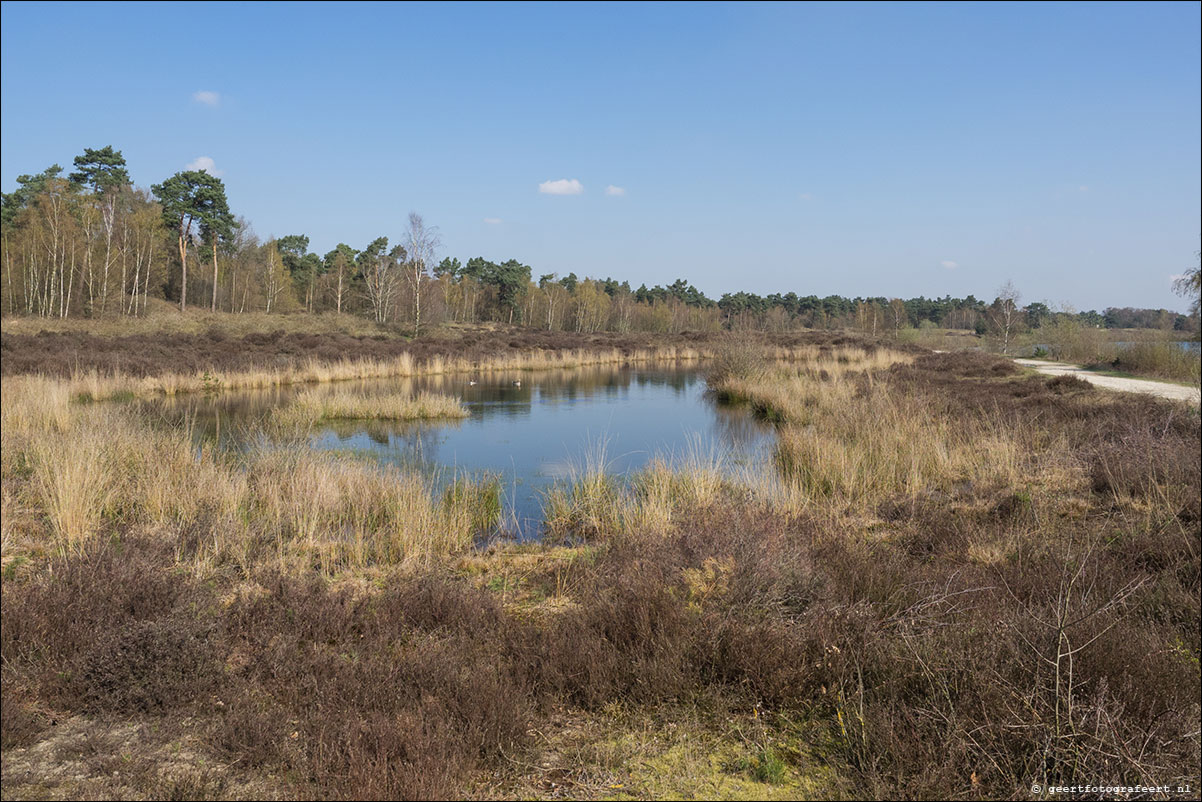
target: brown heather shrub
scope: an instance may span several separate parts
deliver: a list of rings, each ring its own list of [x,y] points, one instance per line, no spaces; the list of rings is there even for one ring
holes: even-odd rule
[[[1159,499],[1170,504],[1189,520],[1197,520],[1199,516],[1199,502],[1197,490],[1202,479],[1198,452],[1192,443],[1182,438],[1158,437],[1154,432],[1134,430],[1121,439],[1100,442],[1090,453],[1090,473],[1093,491],[1118,498]]]
[[[378,594],[358,595],[349,590],[331,590],[322,581],[277,575],[266,580],[266,592],[235,601],[229,608],[225,633],[238,657],[235,681],[257,691],[252,709],[231,711],[219,733],[220,744],[230,757],[252,755],[269,766],[279,761],[302,765],[316,786],[349,798],[432,798],[453,794],[478,760],[490,760],[525,737],[529,694],[506,656],[506,631],[494,602],[479,591],[450,585],[436,577],[392,581]],[[295,737],[281,728],[280,721],[290,721]]]
[[[36,741],[38,736],[50,723],[47,717],[34,708],[38,699],[14,679],[8,678],[7,673],[0,686],[0,749],[5,750],[29,746]]]
[[[397,631],[406,627],[429,633],[444,631],[467,637],[487,638],[502,635],[508,625],[496,596],[482,589],[472,587],[451,578],[435,574],[405,578],[394,578],[387,587],[387,592],[374,600],[374,621],[385,631]]]
[[[509,625],[486,593],[433,576],[414,579],[395,578],[376,594],[333,589],[316,577],[265,576],[220,604],[196,578],[175,573],[164,550],[149,542],[130,542],[121,547],[97,548],[63,560],[29,581],[6,580],[3,586],[4,744],[29,743],[47,721],[25,702],[30,696],[65,712],[205,716],[216,748],[247,765],[281,769],[300,783],[295,793],[356,798],[435,798],[453,795],[478,761],[493,759],[525,737],[530,695],[508,651]]]
[[[425,798],[460,794],[474,773],[522,747],[528,727],[568,703],[598,709],[614,702],[645,705],[693,699],[706,689],[792,717],[802,714],[828,731],[824,757],[846,768],[863,794],[909,798],[970,793],[1003,798],[1035,780],[1070,784],[1098,774],[1133,783],[1153,768],[1138,750],[1148,743],[1163,774],[1189,782],[1196,765],[1198,568],[1196,530],[1153,531],[1123,538],[1108,530],[1044,528],[1011,558],[987,565],[964,561],[967,542],[1033,531],[1033,524],[981,511],[967,517],[929,498],[896,520],[904,536],[869,542],[824,520],[785,518],[745,509],[711,508],[645,540],[629,532],[570,567],[573,604],[548,617],[527,618],[501,608],[495,596],[440,570],[390,575],[374,590],[332,585],[314,575],[261,574],[227,594],[219,606],[193,577],[178,577],[152,549],[90,552],[61,562],[52,576],[4,583],[5,708],[5,744],[28,743],[41,723],[34,707],[13,708],[17,679],[63,709],[201,715],[215,749],[244,767],[274,773],[290,795]],[[1066,642],[1076,648],[1071,676],[1054,665]],[[155,657],[173,670],[149,680],[145,665]],[[58,686],[49,675],[66,667],[81,679]],[[203,681],[186,692],[175,679],[187,672]],[[224,671],[205,674],[211,654]],[[1135,520],[1111,524],[1121,533]],[[1060,641],[1056,621],[1069,622]]]
[[[952,378],[997,378],[1016,375],[1021,371],[1012,360],[980,351],[963,350],[944,353],[935,353],[927,352],[917,357],[911,366],[899,366],[893,369],[894,373],[913,373],[918,374],[933,372]]]
[[[171,572],[171,553],[163,545],[150,541],[129,540],[123,543],[94,543],[77,557],[55,560],[47,570],[23,579],[3,581],[4,626],[0,631],[3,658],[6,664],[67,664],[131,623],[150,621],[170,612],[178,604],[184,604],[190,585]]]
[[[603,351],[614,349],[625,355],[656,348],[707,349],[720,335],[705,333],[658,334],[644,333],[582,333],[501,327],[466,332],[460,336],[434,334],[411,340],[391,334],[369,334],[359,330],[287,331],[280,329],[242,333],[240,316],[228,316],[205,331],[150,331],[129,334],[122,330],[89,332],[89,321],[73,321],[61,331],[47,331],[44,326],[62,325],[57,321],[38,321],[39,330],[22,325],[27,321],[8,319],[0,337],[1,367],[4,376],[32,374],[61,377],[90,372],[147,377],[170,373],[227,373],[302,367],[308,364],[394,360],[405,354],[417,364],[436,359],[481,362],[512,357],[514,351],[537,353],[577,350]],[[819,331],[756,335],[756,340],[772,348],[787,349],[805,345],[860,344],[860,340],[833,332]]]
[[[131,622],[112,633],[103,641],[95,644],[80,656],[77,681],[83,709],[90,712],[147,713],[182,707],[206,696],[217,680],[219,668],[208,632],[194,621],[174,615],[153,620]]]
[[[635,570],[595,575],[576,596],[579,605],[558,616],[538,642],[537,673],[541,686],[554,697],[562,697],[587,707],[596,707],[620,697],[643,703],[676,696],[696,682],[689,663],[690,642],[696,637],[697,620],[681,603],[669,584],[671,571],[645,562]],[[608,562],[598,570],[614,567]]]
[[[1046,381],[1046,386],[1053,392],[1057,394],[1062,394],[1076,392],[1093,392],[1097,389],[1089,382],[1084,380],[1077,376],[1065,374],[1051,378]]]
[[[219,666],[208,633],[211,623],[207,593],[173,572],[170,552],[155,543],[135,540],[122,544],[95,545],[76,557],[55,562],[52,571],[38,574],[28,580],[4,581],[3,653],[6,666],[20,666],[21,685],[46,702],[82,711],[153,712],[189,706],[204,696],[216,680]]]

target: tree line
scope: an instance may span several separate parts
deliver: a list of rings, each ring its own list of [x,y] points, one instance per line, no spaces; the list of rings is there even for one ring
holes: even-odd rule
[[[37,174],[18,176],[16,190],[0,197],[0,260],[3,271],[3,314],[51,317],[143,315],[153,301],[234,313],[349,313],[417,332],[439,323],[495,321],[554,330],[666,331],[735,329],[856,328],[877,334],[930,326],[1009,334],[1060,319],[1098,327],[1197,330],[1197,311],[1188,317],[1168,310],[1109,308],[1101,312],[1054,311],[1038,301],[1021,307],[1013,287],[1003,288],[992,303],[972,296],[912,299],[733,292],[712,300],[683,278],[665,286],[631,288],[628,281],[540,273],[516,259],[441,258],[439,230],[412,212],[395,240],[383,235],[358,248],[342,243],[324,254],[309,252],[310,239],[302,233],[260,240],[246,219],[233,215],[222,179],[203,171],[184,170],[147,189],[134,187],[121,150],[85,148],[67,175],[57,163]]]

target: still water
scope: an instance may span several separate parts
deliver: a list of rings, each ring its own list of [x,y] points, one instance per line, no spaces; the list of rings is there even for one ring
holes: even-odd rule
[[[695,367],[633,367],[603,366],[568,370],[454,375],[305,387],[315,392],[408,393],[432,391],[461,397],[471,413],[469,419],[414,422],[330,421],[319,423],[307,441],[312,448],[351,451],[373,459],[419,470],[443,484],[459,476],[496,476],[502,483],[504,502],[504,528],[520,539],[537,537],[541,530],[542,504],[547,490],[557,481],[566,480],[603,446],[606,471],[627,476],[658,456],[670,461],[698,452],[719,457],[726,471],[764,461],[771,446],[771,428],[752,418],[747,411],[720,406],[705,394],[705,382]],[[173,411],[187,413],[197,437],[234,449],[246,447],[256,427],[277,406],[289,403],[295,391],[287,388],[261,393],[228,393],[206,399],[184,399]]]

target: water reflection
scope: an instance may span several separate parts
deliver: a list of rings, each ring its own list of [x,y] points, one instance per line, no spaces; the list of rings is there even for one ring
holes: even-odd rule
[[[385,462],[419,470],[446,482],[463,473],[499,475],[506,492],[507,516],[519,537],[536,536],[540,528],[542,495],[555,480],[564,476],[604,439],[609,471],[620,474],[641,469],[653,456],[677,457],[696,447],[729,454],[733,465],[764,457],[771,430],[741,410],[716,406],[705,394],[704,382],[695,368],[594,366],[572,370],[500,372],[365,381],[182,398],[158,403],[156,411],[167,418],[187,422],[197,438],[227,449],[244,449],[275,407],[288,403],[297,392],[415,393],[425,391],[461,396],[472,415],[465,420],[421,422],[341,421],[322,423],[309,439],[314,448],[355,451]]]

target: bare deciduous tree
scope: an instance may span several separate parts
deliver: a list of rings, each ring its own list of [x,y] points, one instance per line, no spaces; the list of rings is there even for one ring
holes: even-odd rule
[[[282,261],[276,244],[276,240],[272,239],[267,243],[261,267],[261,281],[265,304],[265,312],[270,313],[277,307],[279,298],[288,284],[288,277]]]
[[[408,257],[406,276],[412,283],[414,322],[414,337],[419,336],[421,321],[421,298],[422,282],[426,277],[430,267],[434,265],[437,250],[441,245],[437,226],[426,226],[421,215],[411,211],[408,217],[408,226],[405,236],[404,247]]]
[[[1202,302],[1202,268],[1196,265],[1174,280],[1173,290],[1179,295],[1191,301],[1190,315],[1198,315]],[[1202,259],[1202,251],[1196,251],[1195,259]]]
[[[1003,354],[1007,354],[1011,337],[1019,321],[1020,313],[1018,303],[1021,299],[1021,294],[1014,286],[1012,281],[1008,280],[998,291],[998,295],[990,311],[990,315],[995,325],[1001,333],[1003,338]]]
[[[897,338],[903,325],[908,323],[908,314],[904,302],[899,298],[895,298],[890,301],[889,307],[890,315],[893,321],[894,337]]]

